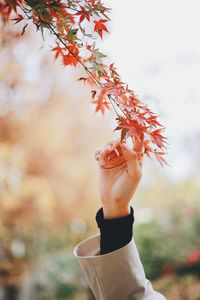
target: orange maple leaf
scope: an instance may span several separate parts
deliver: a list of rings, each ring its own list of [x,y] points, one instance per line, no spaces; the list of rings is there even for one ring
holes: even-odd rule
[[[97,104],[95,112],[101,111],[102,114],[106,113],[105,112],[106,107],[108,109],[110,109],[109,102],[105,101],[107,100],[100,101],[102,100],[98,101],[100,100],[96,100],[91,102]]]
[[[72,43],[70,44],[66,47],[70,50],[68,51],[71,52],[72,55],[72,53],[77,56],[79,54],[79,50],[76,45],[75,43]]]
[[[72,55],[70,53],[66,55],[63,55],[63,62],[64,66],[71,65],[75,66],[75,68],[78,62],[77,58]]]
[[[63,55],[63,49],[65,48],[61,48],[57,42],[57,47],[55,47],[50,51],[54,51],[55,53],[55,58],[54,56],[55,60],[57,59],[59,55]]]
[[[98,33],[102,39],[103,36],[103,32],[106,31],[104,32],[109,32],[106,26],[105,27],[105,23],[109,20],[101,19],[98,21],[94,21],[95,26],[94,27],[94,31]]]

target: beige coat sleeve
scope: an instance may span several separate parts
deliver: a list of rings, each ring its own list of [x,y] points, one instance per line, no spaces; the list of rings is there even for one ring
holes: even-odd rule
[[[96,299],[99,300],[166,300],[164,296],[153,290],[151,283],[146,279],[144,271],[134,240],[125,246],[117,250],[107,254],[99,255],[100,245],[100,235],[98,234],[82,242],[75,247],[73,253],[79,262]]]

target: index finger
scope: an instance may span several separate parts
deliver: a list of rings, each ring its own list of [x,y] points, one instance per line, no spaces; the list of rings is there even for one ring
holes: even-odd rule
[[[134,145],[133,150],[137,153],[139,154],[142,153],[144,141],[144,135],[142,134],[140,138],[137,136],[132,136],[132,140]]]

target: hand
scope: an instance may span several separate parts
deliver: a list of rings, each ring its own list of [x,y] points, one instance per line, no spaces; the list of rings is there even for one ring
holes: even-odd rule
[[[122,143],[119,141],[113,141],[109,143],[104,147],[97,150],[95,154],[95,158],[99,163],[99,175],[100,195],[103,207],[104,215],[105,219],[116,218],[121,217],[130,214],[130,201],[133,195],[134,194],[142,176],[142,167],[143,155],[142,151],[143,147],[143,140],[137,141],[134,142],[134,147],[130,148],[126,143]]]

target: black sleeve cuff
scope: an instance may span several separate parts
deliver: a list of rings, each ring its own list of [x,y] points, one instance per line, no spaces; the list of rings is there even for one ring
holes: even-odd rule
[[[122,217],[113,219],[104,219],[103,210],[103,208],[100,208],[97,212],[96,216],[96,220],[98,227],[99,227],[101,236],[100,237],[100,254],[105,254],[116,250],[124,246],[130,242],[132,238],[133,233],[134,211],[132,207],[131,206],[131,211],[129,215],[127,216]]]

